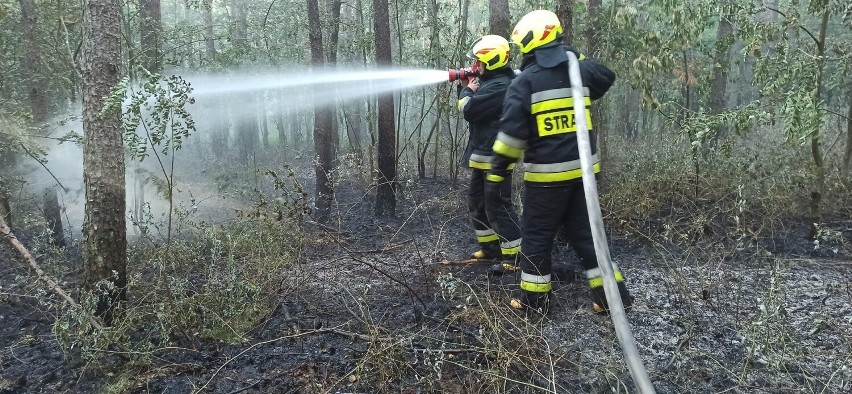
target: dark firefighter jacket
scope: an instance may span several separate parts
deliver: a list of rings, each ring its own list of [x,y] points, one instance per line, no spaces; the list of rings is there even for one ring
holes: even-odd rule
[[[480,85],[476,92],[467,87],[459,87],[458,95],[459,95],[458,107],[464,118],[469,124],[469,137],[468,144],[463,157],[468,163],[469,167],[484,170],[490,169],[492,147],[499,129],[500,118],[503,107],[505,93],[514,76],[514,72],[510,67],[506,66],[496,70],[487,71],[479,77]]]
[[[566,46],[559,45],[549,48],[540,48],[525,56],[521,67],[522,73],[513,80],[506,94],[499,132],[493,147],[495,153],[488,181],[501,182],[507,168],[523,155],[524,159],[525,183],[530,186],[554,186],[567,183],[582,177],[579,155],[571,87],[570,83],[566,50],[574,50]],[[590,132],[591,145],[595,172],[599,172],[600,167],[594,133],[588,105],[605,94],[615,81],[615,74],[605,66],[578,55],[586,105],[586,119]],[[549,67],[543,67],[542,62],[551,63]]]

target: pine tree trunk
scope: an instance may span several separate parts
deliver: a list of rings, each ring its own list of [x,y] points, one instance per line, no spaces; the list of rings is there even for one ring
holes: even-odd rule
[[[162,68],[162,57],[160,45],[161,39],[161,9],[160,0],[139,0],[140,18],[140,24],[139,28],[140,34],[141,59],[143,67],[152,73],[159,73]]]
[[[22,43],[23,57],[23,65],[30,79],[28,93],[32,118],[33,122],[36,126],[40,126],[47,118],[47,101],[45,95],[45,81],[42,75],[41,68],[41,51],[37,41],[37,14],[34,0],[20,0],[21,10]]]
[[[83,86],[83,125],[85,133],[84,150],[85,217],[83,233],[84,287],[98,295],[96,314],[110,324],[116,310],[126,298],[126,276],[127,248],[125,214],[125,175],[123,138],[120,130],[121,118],[120,110],[102,112],[105,99],[110,93],[110,89],[119,82],[121,34],[120,29],[121,2],[117,0],[85,0],[84,12],[83,60],[82,64]],[[101,281],[112,283],[108,288],[102,288]]]
[[[316,220],[324,222],[329,219],[331,203],[334,197],[332,179],[330,178],[332,166],[331,119],[334,113],[327,107],[320,106],[314,103],[314,126],[313,130],[315,151],[317,156],[315,168],[316,184],[315,202],[316,212]],[[310,42],[312,63],[315,70],[321,70],[324,66],[324,56],[321,27],[319,13],[318,0],[307,0]]]
[[[270,147],[269,134],[269,125],[266,107],[266,97],[262,94],[258,99],[256,107],[257,109],[258,123],[258,127],[259,127],[264,154],[268,152]]]
[[[13,223],[13,218],[11,206],[11,199],[10,186],[4,176],[0,175],[0,216],[7,224],[10,228],[14,228]],[[12,164],[12,154],[4,153],[3,157],[0,157],[0,174],[11,174]]]
[[[206,54],[208,62],[212,62],[216,55],[216,50],[214,38],[214,34],[212,10],[212,0],[206,2],[203,6],[204,35]]]
[[[814,239],[817,235],[817,225],[822,222],[821,202],[825,192],[825,167],[821,144],[820,127],[821,122],[817,122],[816,128],[812,134],[811,141],[811,152],[814,163],[814,184],[811,193],[810,210],[812,226],[810,236]],[[813,94],[813,99],[814,103],[819,103],[822,99],[822,85],[824,74],[826,35],[830,13],[830,8],[826,5],[822,17],[816,56],[816,63],[817,77],[816,84]]]
[[[587,14],[588,15],[587,28],[585,32],[587,45],[586,56],[596,60],[602,55],[601,50],[602,44],[599,38],[599,28],[600,24],[597,22],[600,15],[602,0],[589,0]],[[589,109],[592,115],[594,135],[590,137],[598,141],[597,147],[600,163],[603,168],[608,158],[606,127],[606,123],[605,114],[602,108],[603,103],[599,102],[594,104]],[[597,177],[600,184],[604,183],[605,178],[602,173]]]
[[[849,93],[847,98],[848,102],[847,127],[847,135],[845,151],[841,172],[843,179],[849,180],[850,175],[852,175],[852,87],[850,87]]]
[[[396,200],[395,184],[396,180],[396,133],[394,115],[394,101],[392,93],[378,95],[378,167],[377,192],[375,210],[376,216],[383,217],[390,217],[395,216]],[[388,0],[373,0],[375,42],[376,48],[376,62],[380,67],[392,65],[388,4]]]
[[[730,5],[726,2],[722,2],[720,5],[721,10],[720,15],[720,21],[717,31],[713,70],[713,74],[711,83],[710,102],[710,111],[712,115],[717,115],[723,112],[726,108],[726,97],[728,78],[730,51],[733,41],[733,27],[730,19],[731,15],[729,11]],[[712,137],[712,143],[716,144],[725,138],[727,133],[726,127],[719,127]]]
[[[564,42],[573,45],[574,41],[573,26],[574,0],[557,0],[557,9],[556,13],[563,27]]]
[[[363,129],[361,119],[358,114],[363,114],[363,106],[356,103],[354,103],[343,109],[349,143],[353,152],[357,157],[357,162],[362,165],[364,163],[361,138],[362,137]]]
[[[283,93],[281,93],[276,101],[277,103],[277,111],[275,111],[276,127],[277,127],[278,137],[277,149],[279,153],[284,153],[288,144],[287,127],[286,120],[287,118],[295,115],[286,109],[284,102],[285,98]]]
[[[232,15],[235,25],[233,37],[235,49],[236,47],[240,53],[244,54],[248,52],[248,38],[247,7],[247,2],[250,0],[230,0],[232,11]]]
[[[510,14],[509,4],[508,0],[489,0],[489,28],[490,26],[489,34],[493,34],[501,36],[508,39],[511,35]]]
[[[210,106],[213,111],[212,118],[212,128],[210,136],[211,151],[216,158],[224,159],[227,155],[229,144],[229,131],[231,123],[228,114],[226,99],[215,95],[210,97]]]
[[[339,38],[341,6],[344,3],[340,0],[330,0],[329,6],[330,18],[329,25],[330,29],[329,33],[328,60],[329,68],[336,68],[337,63]],[[336,168],[339,164],[340,139],[338,114],[338,105],[335,104],[330,107],[329,111],[332,115],[329,121],[330,125],[331,148],[332,154],[332,169]]]
[[[58,202],[57,191],[52,188],[45,189],[43,212],[46,223],[51,232],[51,242],[54,247],[64,247],[66,246],[61,215],[61,210]]]

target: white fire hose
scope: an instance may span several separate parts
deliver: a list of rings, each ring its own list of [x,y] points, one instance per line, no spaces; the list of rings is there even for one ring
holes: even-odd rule
[[[570,77],[575,115],[576,128],[585,196],[598,264],[600,269],[609,310],[622,351],[631,375],[639,392],[645,394],[654,394],[655,391],[639,353],[627,319],[614,273],[603,223],[592,159],[589,131],[586,121],[584,94],[578,60],[574,52],[568,51]]]

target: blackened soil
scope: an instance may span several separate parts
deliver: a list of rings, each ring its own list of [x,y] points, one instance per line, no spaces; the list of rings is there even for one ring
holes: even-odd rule
[[[464,190],[442,181],[428,180],[404,184],[396,219],[373,219],[371,192],[350,184],[339,187],[331,224],[307,224],[308,249],[305,262],[291,273],[275,313],[253,335],[247,344],[199,343],[194,350],[165,350],[157,354],[153,365],[134,373],[125,391],[140,393],[234,393],[509,392],[620,392],[634,390],[609,319],[591,312],[588,291],[583,281],[557,283],[554,306],[548,319],[522,318],[506,307],[508,296],[516,287],[517,277],[487,278],[485,265],[443,264],[456,262],[476,248],[464,208]],[[834,227],[844,240],[817,248],[802,237],[804,229],[773,237],[772,241],[743,243],[709,237],[682,246],[657,229],[643,232],[614,230],[609,234],[613,257],[623,269],[636,301],[629,316],[639,349],[658,392],[852,393],[852,276],[849,250],[852,222],[839,220]],[[9,249],[0,249],[0,393],[88,393],[103,390],[130,368],[117,359],[114,366],[91,367],[61,352],[51,331],[53,313],[28,294],[36,293],[29,271],[12,259]],[[556,260],[576,264],[569,247],[559,247]]]

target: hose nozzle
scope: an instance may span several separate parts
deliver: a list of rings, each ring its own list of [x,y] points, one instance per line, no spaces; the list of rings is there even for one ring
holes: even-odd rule
[[[480,76],[478,72],[472,69],[468,68],[464,68],[460,69],[448,69],[449,77],[449,82],[453,82],[461,79],[465,79],[474,78]]]

